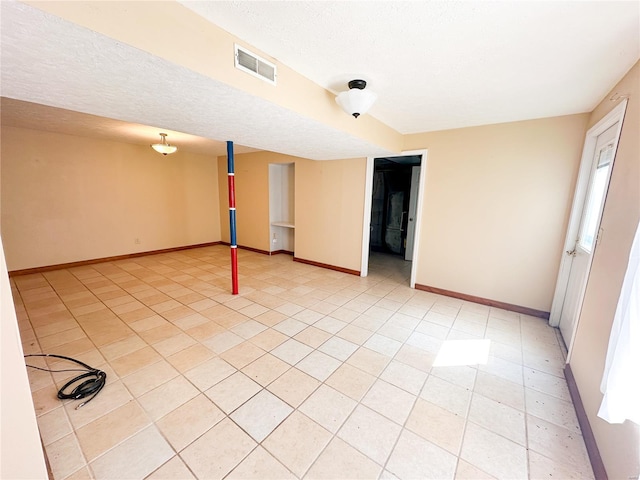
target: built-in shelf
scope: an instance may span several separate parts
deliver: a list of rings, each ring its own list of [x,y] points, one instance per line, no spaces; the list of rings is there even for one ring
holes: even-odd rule
[[[285,222],[271,222],[271,226],[275,226],[288,228],[295,229],[295,225],[293,223]]]
[[[292,163],[288,164],[269,164],[269,209],[270,231],[270,252],[278,252],[283,251],[294,252],[295,234],[294,220],[295,216],[294,202],[295,196],[295,165]]]

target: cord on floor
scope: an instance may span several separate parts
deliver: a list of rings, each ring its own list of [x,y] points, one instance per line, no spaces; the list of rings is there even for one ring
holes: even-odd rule
[[[76,410],[85,405],[95,398],[105,385],[107,376],[105,372],[90,366],[76,359],[60,355],[52,354],[29,354],[24,357],[50,357],[57,358],[73,362],[85,368],[82,369],[69,369],[55,370],[47,369],[27,364],[27,367],[39,370],[56,373],[59,372],[85,372],[70,380],[58,391],[57,396],[60,400],[68,399],[79,400],[90,396],[90,398],[77,406]],[[70,388],[79,381],[83,381],[78,384],[69,392],[64,391]]]

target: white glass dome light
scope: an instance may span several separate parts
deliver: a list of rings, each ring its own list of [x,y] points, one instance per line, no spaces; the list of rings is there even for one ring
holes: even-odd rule
[[[353,80],[348,83],[349,89],[350,90],[342,92],[336,96],[336,101],[343,110],[356,118],[360,115],[366,113],[377,99],[377,95],[370,90],[365,90],[366,85],[366,81],[362,80]]]
[[[177,147],[166,142],[167,133],[160,133],[161,139],[161,143],[157,143],[150,145],[154,150],[166,156],[167,155],[177,152]]]

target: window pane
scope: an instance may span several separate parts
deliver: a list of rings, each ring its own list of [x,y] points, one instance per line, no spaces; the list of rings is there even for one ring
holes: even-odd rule
[[[611,163],[608,161],[603,165],[598,167],[595,173],[587,202],[587,206],[580,236],[580,246],[584,249],[590,252],[592,251],[598,224],[598,218],[606,191],[609,168]]]

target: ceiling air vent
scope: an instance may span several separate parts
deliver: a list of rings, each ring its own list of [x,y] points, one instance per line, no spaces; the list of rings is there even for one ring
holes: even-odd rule
[[[235,44],[235,67],[268,82],[276,86],[276,66],[272,63],[267,61],[255,54]]]

